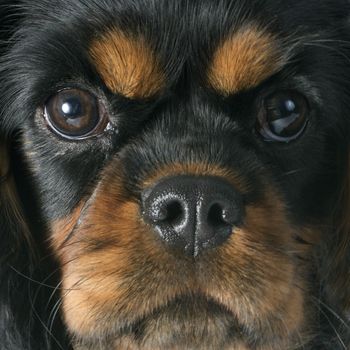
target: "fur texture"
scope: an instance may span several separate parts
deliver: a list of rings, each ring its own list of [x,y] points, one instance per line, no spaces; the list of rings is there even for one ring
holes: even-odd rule
[[[38,0],[2,1],[0,6],[0,350],[189,349],[275,350],[280,349],[337,350],[350,348],[350,69],[349,4],[344,0],[245,1],[164,0]],[[188,177],[195,178],[209,177],[223,180],[243,197],[244,216],[227,241],[197,257],[188,257],[161,241],[143,215],[143,194],[166,178]],[[68,119],[58,120],[73,95],[87,119],[81,124],[65,124]],[[282,114],[295,120],[280,128],[268,117]]]

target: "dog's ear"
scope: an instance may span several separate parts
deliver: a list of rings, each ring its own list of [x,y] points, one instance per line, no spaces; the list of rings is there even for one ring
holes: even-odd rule
[[[29,243],[29,235],[24,218],[12,170],[14,166],[11,155],[11,147],[13,140],[14,131],[8,129],[5,116],[7,111],[5,109],[7,104],[2,89],[6,81],[6,73],[5,64],[7,51],[11,44],[11,38],[15,30],[19,16],[16,16],[16,1],[11,1],[11,5],[6,1],[0,2],[0,79],[1,83],[0,90],[0,238],[2,243],[0,247],[0,262],[1,262],[16,251],[16,247],[24,237]]]
[[[16,1],[2,0],[0,4],[0,243],[0,337],[1,349],[32,349],[34,326],[35,322],[33,318],[33,305],[29,300],[33,285],[29,283],[34,268],[33,259],[35,250],[33,246],[31,235],[25,217],[18,190],[17,181],[14,170],[17,164],[13,156],[13,146],[17,143],[14,130],[9,130],[6,111],[7,102],[5,96],[4,86],[6,86],[6,69],[8,63],[7,54],[12,42],[12,37],[15,31],[19,18],[16,12]],[[34,348],[45,348],[38,345]]]
[[[14,166],[11,156],[11,146],[13,142],[13,130],[9,130],[6,121],[6,107],[7,103],[2,90],[6,84],[6,55],[11,45],[11,39],[17,27],[17,24],[20,18],[16,11],[17,1],[11,1],[5,0],[0,3],[0,79],[1,83],[0,88],[0,238],[2,243],[0,247],[0,263],[5,264],[4,261],[15,253],[23,237],[29,238],[29,233],[24,218],[12,170]]]
[[[338,160],[339,174],[341,174],[339,181],[340,183],[340,190],[338,194],[337,203],[334,208],[333,223],[333,231],[329,236],[329,240],[325,242],[328,246],[328,257],[325,261],[325,269],[326,273],[324,277],[326,278],[326,291],[332,305],[336,306],[340,312],[344,312],[350,321],[350,146],[348,152],[342,151],[343,156]]]
[[[332,312],[338,313],[342,319],[343,318],[350,322],[350,117],[350,76],[348,68],[339,81],[343,93],[341,98],[342,102],[337,107],[342,114],[342,119],[339,123],[333,130],[333,137],[332,144],[336,145],[335,160],[330,172],[334,175],[338,186],[334,193],[333,207],[329,208],[332,219],[324,237],[323,236],[322,245],[319,255],[321,269],[320,273],[323,284],[321,287],[325,292],[325,297],[328,307],[332,308]],[[338,41],[341,48],[338,49],[345,58],[350,56],[350,1],[346,1],[341,7],[339,2],[338,9],[341,9],[344,17],[339,23],[339,28],[341,28],[343,39]]]
[[[341,154],[337,161],[337,168],[339,188],[336,198],[336,202],[333,209],[333,221],[330,230],[328,230],[323,242],[323,246],[320,253],[321,268],[320,272],[323,283],[323,289],[325,293],[325,306],[328,311],[332,310],[331,313],[338,316],[337,317],[345,326],[346,318],[350,323],[350,149],[349,145],[345,146],[349,141],[340,146],[345,148],[339,152]]]

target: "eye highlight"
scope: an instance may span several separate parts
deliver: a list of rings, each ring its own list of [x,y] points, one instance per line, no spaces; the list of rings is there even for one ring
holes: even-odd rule
[[[44,110],[44,117],[49,127],[53,132],[66,139],[73,140],[80,140],[96,136],[102,133],[106,130],[109,121],[105,109],[95,96],[87,91],[80,89],[75,89],[64,89],[51,96],[46,102]]]
[[[286,142],[286,143],[296,139],[302,134],[308,124],[309,116],[309,107],[308,102],[303,95],[295,91],[281,91],[268,96],[263,101],[258,116],[256,127],[257,131],[261,134],[265,141]]]

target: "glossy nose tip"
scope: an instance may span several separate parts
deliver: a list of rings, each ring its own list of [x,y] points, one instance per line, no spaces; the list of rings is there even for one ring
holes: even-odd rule
[[[165,178],[152,187],[142,191],[142,212],[144,220],[153,227],[161,239],[167,244],[181,250],[188,255],[196,257],[205,250],[219,246],[231,236],[234,226],[239,226],[243,218],[243,208],[241,196],[229,183],[218,177],[200,176],[192,176],[188,175]]]

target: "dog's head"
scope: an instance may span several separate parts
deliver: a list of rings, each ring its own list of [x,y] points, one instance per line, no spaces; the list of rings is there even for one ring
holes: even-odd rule
[[[8,344],[19,344],[27,326],[23,319],[34,319],[38,304],[43,305],[32,330],[37,338],[41,322],[59,346],[55,320],[60,318],[75,349],[236,349],[343,348],[348,340],[346,314],[349,310],[349,247],[348,162],[350,103],[350,56],[346,1],[249,1],[64,1],[25,1],[7,8],[6,39],[0,64],[2,155],[0,162],[2,242],[3,278],[15,289],[2,288],[2,314],[6,315],[2,331],[8,335]],[[27,288],[36,291],[32,309],[18,307],[15,296],[25,301]],[[59,282],[52,291],[45,279],[57,269],[47,263],[48,259],[58,266]],[[48,308],[48,318],[42,317],[50,295],[58,294],[56,302]],[[49,296],[45,299],[38,291],[47,288]],[[23,287],[27,279],[32,279],[32,287]]]

